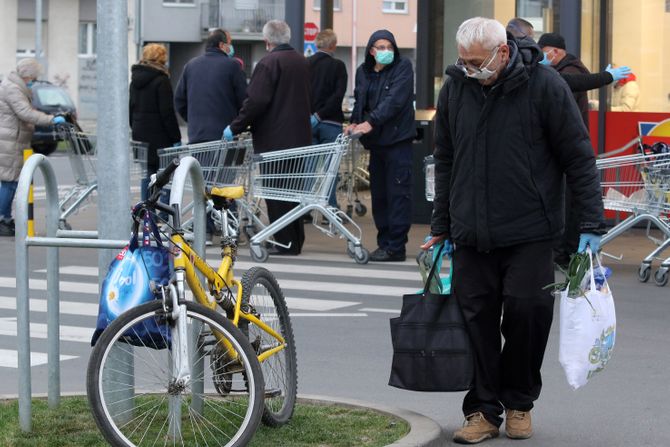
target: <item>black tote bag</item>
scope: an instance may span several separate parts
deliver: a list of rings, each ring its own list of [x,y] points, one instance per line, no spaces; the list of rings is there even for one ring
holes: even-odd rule
[[[434,261],[423,292],[419,294],[404,295],[402,308],[400,316],[390,320],[393,355],[389,385],[395,387],[408,390],[446,392],[467,390],[471,388],[474,374],[473,353],[461,310],[454,296],[447,294],[435,294],[428,291],[438,263]],[[441,245],[438,254],[438,259],[444,246]]]

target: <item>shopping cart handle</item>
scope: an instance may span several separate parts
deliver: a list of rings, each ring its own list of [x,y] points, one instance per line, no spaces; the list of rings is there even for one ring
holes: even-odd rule
[[[361,138],[364,134],[360,132],[356,133],[353,133],[349,134],[349,138],[352,140],[357,140]]]

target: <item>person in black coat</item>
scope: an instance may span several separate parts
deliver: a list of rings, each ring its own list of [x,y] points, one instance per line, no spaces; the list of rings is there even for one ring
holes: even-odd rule
[[[218,140],[222,139],[223,131],[237,115],[246,96],[246,78],[240,64],[232,56],[232,38],[226,30],[217,29],[209,33],[204,54],[189,61],[184,68],[175,93],[175,107],[180,116],[188,123],[188,139],[190,144]]]
[[[316,44],[318,51],[307,59],[310,67],[311,93],[311,106],[312,144],[322,144],[334,142],[343,130],[344,115],[342,109],[342,103],[347,87],[348,76],[344,62],[334,57],[337,44],[337,35],[330,29],[325,29],[316,35]],[[329,205],[337,208],[336,193],[337,181],[335,181],[329,199]]]
[[[439,95],[436,119],[435,151],[435,193],[431,232],[433,236],[422,248],[427,248],[441,241],[453,246],[453,272],[452,289],[464,316],[475,354],[473,387],[464,398],[462,409],[468,423],[454,434],[454,441],[473,444],[498,435],[503,415],[506,411],[506,435],[511,438],[529,438],[533,434],[530,412],[542,389],[541,367],[553,317],[554,296],[546,286],[554,282],[552,251],[553,241],[563,230],[563,175],[574,192],[575,205],[580,217],[580,251],[589,246],[597,253],[604,228],[602,196],[593,149],[570,90],[554,70],[539,64],[542,54],[537,46],[507,37],[503,25],[494,20],[478,17],[463,21],[456,35],[459,61],[446,69],[447,77]]]
[[[263,28],[263,36],[269,53],[257,63],[248,86],[248,95],[238,115],[224,131],[227,139],[232,140],[233,136],[251,128],[254,151],[260,153],[284,149],[310,146],[312,139],[310,120],[310,89],[309,66],[304,56],[293,49],[289,44],[291,30],[285,22],[271,19]],[[288,248],[279,247],[269,250],[271,254],[300,255],[304,239],[304,229],[302,219],[298,219],[274,234],[275,240]],[[269,221],[274,222],[295,207],[295,203],[275,200],[266,200]]]
[[[156,173],[159,166],[158,149],[172,146],[181,143],[181,135],[173,105],[173,93],[166,64],[167,60],[167,52],[164,46],[159,44],[146,44],[143,49],[142,59],[131,68],[131,82],[129,90],[129,118],[133,140],[148,144],[147,171],[147,178],[142,180],[141,190],[142,200],[146,199],[148,180],[151,174]]]
[[[357,69],[355,87],[355,104],[351,119],[352,124],[345,130],[351,134],[362,134],[361,141],[365,148],[370,150],[370,183],[373,219],[378,232],[377,237],[378,248],[370,254],[370,260],[380,262],[405,261],[405,247],[411,225],[412,141],[415,136],[413,99],[414,75],[411,63],[407,58],[401,57],[393,34],[387,30],[379,30],[372,34],[367,44],[365,60]]]

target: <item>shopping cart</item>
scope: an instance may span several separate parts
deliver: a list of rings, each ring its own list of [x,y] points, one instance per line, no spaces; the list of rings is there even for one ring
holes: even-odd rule
[[[601,184],[604,208],[609,211],[622,212],[630,215],[610,229],[602,238],[601,247],[639,223],[647,223],[647,237],[659,246],[642,260],[638,272],[639,281],[646,282],[651,277],[651,264],[670,244],[670,153],[660,154],[637,153],[638,154],[604,158],[597,160],[596,164],[600,173]],[[658,286],[666,285],[668,279],[667,275],[670,268],[670,259],[666,259],[653,277]],[[664,236],[662,240],[651,235],[652,225],[659,229]]]
[[[361,186],[369,188],[369,174],[368,170],[369,160],[369,151],[365,150],[358,139],[350,139],[348,149],[343,156],[340,167],[339,176],[339,181],[337,185],[337,195],[339,204],[347,203],[345,208],[347,216],[352,217],[354,213],[358,216],[364,216],[367,212],[367,207],[360,201],[358,192]]]
[[[361,244],[361,229],[343,212],[327,205],[329,195],[340,166],[341,159],[350,143],[350,138],[340,135],[335,142],[324,144],[269,152],[255,155],[252,165],[251,196],[260,199],[294,202],[296,206],[289,212],[254,235],[250,241],[250,250],[252,259],[257,262],[265,262],[269,255],[268,250],[261,243],[265,242],[285,248],[290,248],[271,239],[275,233],[305,214],[317,210],[328,222],[328,228],[314,224],[328,235],[347,239],[347,252],[358,264],[366,264],[369,259],[369,253]],[[356,236],[344,226],[344,222],[348,223],[350,228],[355,229]]]
[[[76,123],[66,123],[56,126],[59,137],[65,144],[74,180],[74,185],[67,189],[62,195],[59,202],[59,208],[61,213],[59,217],[59,228],[71,230],[71,226],[67,221],[68,217],[84,208],[98,187],[96,168],[97,140],[95,134],[83,132]],[[133,160],[143,156],[144,164],[138,159],[131,169],[131,174],[146,175],[146,154],[147,148],[146,144],[130,140],[130,155]]]
[[[245,191],[249,191],[248,179],[253,149],[251,138],[244,137],[230,142],[221,140],[167,148],[158,150],[159,168],[164,169],[173,159],[191,156],[197,159],[202,170],[205,185],[208,189],[215,186],[232,185],[240,185],[245,186]],[[249,228],[263,226],[257,201],[247,195],[244,199],[236,200],[236,209],[228,209],[229,236],[239,238],[241,228],[250,238],[253,231]],[[193,209],[193,205],[189,204],[182,208],[182,212],[186,214]],[[213,213],[214,223],[220,228],[221,224],[217,213]],[[191,222],[193,218],[186,218],[181,226],[187,227]],[[207,210],[211,210],[212,204],[209,200]]]

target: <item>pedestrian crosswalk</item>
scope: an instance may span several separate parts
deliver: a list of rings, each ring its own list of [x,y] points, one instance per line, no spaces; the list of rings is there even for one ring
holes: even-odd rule
[[[415,292],[420,286],[420,277],[415,263],[411,261],[390,265],[379,264],[357,265],[344,255],[320,253],[311,253],[292,258],[275,258],[262,265],[276,276],[282,289],[295,326],[305,319],[326,318],[387,318],[399,313],[402,294]],[[60,286],[60,298],[59,305],[61,317],[60,335],[62,356],[60,361],[67,361],[82,357],[87,358],[98,309],[98,283],[100,275],[97,267],[86,265],[66,264],[62,262],[59,268]],[[0,276],[0,368],[16,368],[16,336],[16,299],[15,295],[16,279],[10,276]],[[36,269],[31,272],[29,284],[30,289],[31,337],[36,343],[47,338],[46,314],[47,310],[46,292],[47,286],[46,269]],[[259,264],[253,263],[248,256],[240,255],[235,265],[236,275],[240,276],[248,269]],[[34,347],[31,356],[31,365],[37,366],[46,364],[46,354]],[[214,265],[218,262],[210,254],[209,262]]]

